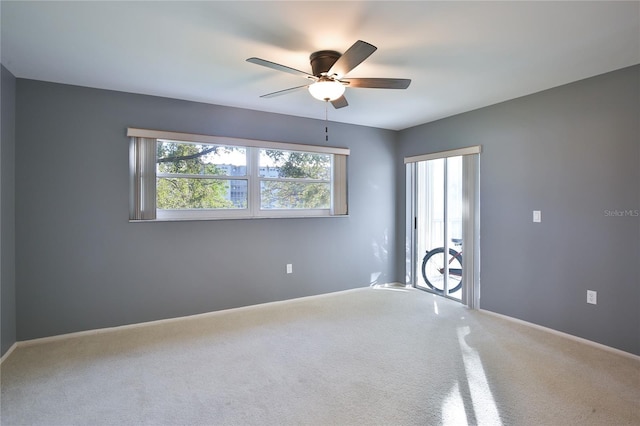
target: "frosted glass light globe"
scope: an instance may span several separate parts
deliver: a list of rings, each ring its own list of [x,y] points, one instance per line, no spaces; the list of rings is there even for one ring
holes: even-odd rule
[[[326,101],[331,101],[335,100],[339,98],[343,95],[345,90],[345,86],[337,81],[325,80],[321,80],[311,84],[308,88],[310,94],[315,98],[319,100]]]

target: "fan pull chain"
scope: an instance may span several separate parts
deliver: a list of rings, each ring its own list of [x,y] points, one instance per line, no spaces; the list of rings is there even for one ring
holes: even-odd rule
[[[329,139],[328,132],[328,101],[325,101],[325,140],[327,143]]]

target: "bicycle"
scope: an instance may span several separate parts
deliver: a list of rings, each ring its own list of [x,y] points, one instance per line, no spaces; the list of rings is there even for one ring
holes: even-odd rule
[[[446,258],[444,254],[445,250],[444,247],[439,247],[432,250],[427,251],[422,263],[422,275],[427,286],[439,294],[444,294],[444,284],[445,264]],[[448,293],[451,294],[459,290],[462,286],[462,247],[459,252],[449,247],[449,252],[450,258],[448,259],[449,269]],[[452,238],[451,240],[455,246],[462,246],[462,239]]]

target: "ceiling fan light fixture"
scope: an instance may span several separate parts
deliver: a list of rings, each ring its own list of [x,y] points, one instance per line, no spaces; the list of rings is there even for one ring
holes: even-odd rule
[[[308,89],[311,95],[315,98],[319,100],[326,101],[333,101],[339,98],[344,94],[345,90],[345,86],[338,81],[330,80],[320,80],[310,85],[309,85]]]

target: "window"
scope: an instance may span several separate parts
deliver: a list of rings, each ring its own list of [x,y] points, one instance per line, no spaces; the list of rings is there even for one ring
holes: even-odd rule
[[[328,210],[331,206],[331,155],[314,153],[268,149],[259,149],[260,208],[269,210],[284,209],[303,209]]]
[[[346,160],[350,150],[343,148],[313,146],[167,132],[130,128],[127,133],[130,137],[131,201],[130,220],[173,220],[273,217],[334,216],[347,215]]]
[[[245,209],[248,204],[248,183],[246,165],[247,148],[204,144],[158,139],[156,143],[156,208],[160,210],[215,209]]]

